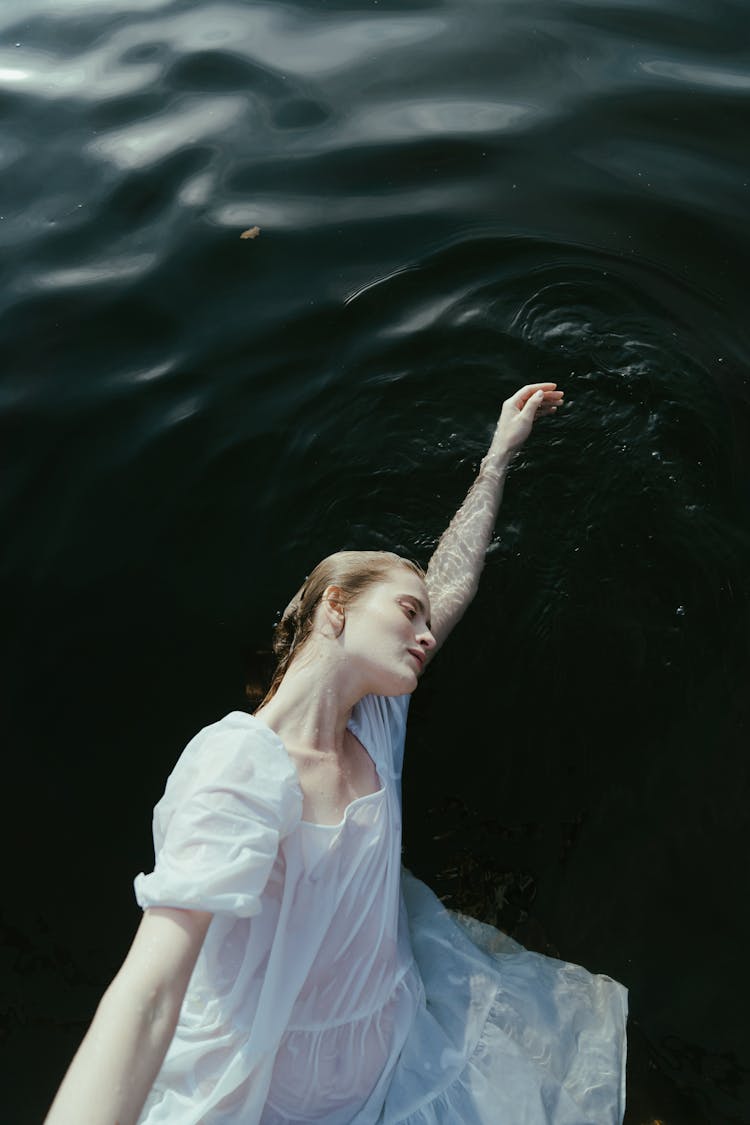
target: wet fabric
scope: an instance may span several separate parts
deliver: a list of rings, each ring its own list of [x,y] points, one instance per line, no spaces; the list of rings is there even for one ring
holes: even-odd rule
[[[349,727],[374,761],[382,788],[349,804],[338,826],[318,825],[302,820],[302,795],[295,766],[278,736],[256,718],[236,711],[197,734],[180,757],[154,814],[155,869],[134,880],[138,904],[207,910],[214,914],[186,994],[175,1035],[140,1120],[143,1125],[311,1125],[618,1125],[624,1112],[625,989],[607,977],[526,951],[496,930],[448,912],[426,886],[401,869],[400,781],[408,696],[391,699],[368,696],[355,707]]]

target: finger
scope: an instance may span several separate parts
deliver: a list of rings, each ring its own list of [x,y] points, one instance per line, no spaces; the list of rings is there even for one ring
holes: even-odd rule
[[[522,409],[522,413],[529,416],[533,419],[543,402],[543,391],[540,389],[533,393],[527,400]]]
[[[536,394],[537,389],[547,391],[557,388],[557,382],[528,382],[525,386],[518,389],[515,394],[509,397],[516,398],[523,398],[525,400]]]
[[[526,385],[520,388],[515,394],[511,396],[511,400],[520,408],[526,403],[531,396],[540,390],[544,392],[550,392],[556,389],[557,384],[552,382],[540,382]]]

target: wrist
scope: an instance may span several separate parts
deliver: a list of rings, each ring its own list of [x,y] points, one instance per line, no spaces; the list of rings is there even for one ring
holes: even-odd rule
[[[505,443],[496,445],[493,443],[485,456],[481,461],[479,471],[481,475],[487,476],[492,475],[500,479],[504,478],[509,464],[514,452]]]

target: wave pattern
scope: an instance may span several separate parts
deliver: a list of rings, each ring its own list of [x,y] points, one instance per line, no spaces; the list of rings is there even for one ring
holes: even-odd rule
[[[744,307],[750,185],[746,148],[750,92],[745,5],[729,0],[564,0],[327,0],[314,4],[180,0],[6,0],[0,15],[0,235],[2,243],[0,418],[7,455],[0,509],[15,732],[51,779],[39,797],[52,834],[70,839],[58,857],[32,856],[33,879],[19,872],[17,948],[59,977],[61,967],[30,920],[42,910],[71,924],[70,977],[87,980],[64,874],[91,846],[82,826],[102,813],[90,776],[89,747],[124,746],[132,771],[118,816],[145,822],[179,700],[187,730],[228,704],[246,654],[265,645],[273,614],[319,556],[339,547],[390,546],[425,560],[480,460],[502,399],[521,382],[551,378],[565,387],[567,404],[517,458],[477,606],[416,702],[435,777],[411,783],[411,847],[429,876],[472,872],[463,902],[496,904],[518,886],[564,954],[626,980],[662,1088],[633,1084],[632,1116],[736,1122],[750,1113],[748,1038],[734,1005],[734,970],[750,936],[734,870],[746,850],[743,801],[748,643],[750,352]],[[456,840],[456,851],[436,856],[429,811],[457,792],[453,747],[471,736],[491,751],[462,782],[471,817],[435,838]],[[473,686],[470,719],[444,715],[455,681]],[[120,892],[108,876],[117,843],[104,836],[97,864],[111,902]],[[51,983],[43,974],[31,1005],[30,1027],[44,1026]],[[127,685],[128,714],[112,732],[112,684]],[[41,878],[60,887],[42,906],[29,887]],[[722,949],[710,971],[694,951],[717,947]],[[70,800],[64,831],[55,792]]]

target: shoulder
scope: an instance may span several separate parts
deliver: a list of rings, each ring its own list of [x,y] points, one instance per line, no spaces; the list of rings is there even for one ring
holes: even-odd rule
[[[256,802],[279,804],[285,809],[283,819],[293,818],[297,805],[301,808],[302,797],[296,770],[282,742],[272,730],[254,717],[243,712],[235,711],[200,730],[185,747],[167,781],[165,799],[173,805],[189,798],[195,793],[221,790]]]
[[[204,727],[190,740],[180,756],[174,771],[205,770],[220,765],[231,766],[239,773],[253,774],[261,766],[279,775],[294,774],[294,767],[279,737],[268,727],[250,715],[239,711],[233,711],[222,718]]]
[[[282,840],[291,834],[302,819],[302,796],[294,767],[280,740],[270,729],[243,712],[234,712],[202,729],[187,745],[170,776],[163,796],[154,810],[153,831],[156,862],[151,875],[140,874],[135,881],[136,897],[142,907],[160,906],[248,917],[261,910],[262,895]]]

